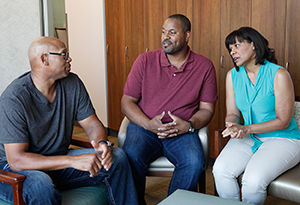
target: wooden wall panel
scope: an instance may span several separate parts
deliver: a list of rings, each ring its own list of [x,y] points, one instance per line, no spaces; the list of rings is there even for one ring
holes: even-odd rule
[[[255,29],[259,31],[269,42],[269,47],[275,49],[278,62],[279,65],[284,65],[285,37],[285,31],[286,9],[286,0],[252,0],[252,11],[251,26]]]
[[[135,0],[126,0],[125,3],[125,35],[126,57],[126,78],[131,69],[132,65],[139,54],[143,53],[145,50],[145,34],[144,36],[145,28],[145,12],[144,7],[145,9],[144,1],[142,0],[137,1]]]
[[[124,18],[125,15],[124,10],[124,0],[106,0],[105,3],[106,27],[107,58],[107,70],[108,92],[108,120],[109,128],[116,130],[118,130],[120,125],[120,119],[123,119],[124,115],[122,114],[120,104],[121,98],[123,94],[123,89],[125,81],[126,72],[125,67],[125,54],[124,50],[125,42],[125,36],[124,34],[125,30],[124,23],[125,25]]]
[[[218,83],[219,79],[219,75],[218,71],[219,63],[220,39],[220,0],[212,0],[208,1],[204,0],[197,0],[199,1],[194,1],[193,8],[192,34],[192,40],[193,44],[192,49],[193,51],[206,57],[210,59],[214,64],[216,70],[217,80]],[[215,107],[215,113],[213,118],[209,124],[210,136],[210,153],[213,158],[214,146],[214,140],[213,135],[215,130],[219,128],[218,122],[219,110],[218,101]]]
[[[227,49],[225,46],[225,39],[232,31],[237,29],[243,26],[250,26],[251,16],[251,0],[244,0],[242,5],[239,0],[229,0],[225,1],[221,1],[221,18],[220,31],[221,29],[220,38],[220,54],[219,59],[220,57],[219,76],[219,104],[220,112],[218,116],[219,118],[219,125],[221,129],[225,126],[226,106],[225,81],[227,72],[234,67],[234,65]]]
[[[167,1],[165,0],[154,1],[152,0],[145,0],[145,47],[146,45],[145,52],[147,48],[147,50],[152,51],[161,48],[161,40],[162,26],[167,17]]]
[[[186,1],[178,0],[167,0],[167,16],[169,16],[173,14],[182,14],[186,16],[191,21],[192,27],[192,31],[193,29],[193,0],[184,0]],[[192,38],[190,38],[189,43],[190,46],[193,50],[193,42]]]
[[[287,3],[287,18],[286,25],[285,52],[285,59],[284,63],[285,63],[289,62],[288,69],[292,78],[294,84],[295,94],[296,96],[300,96],[300,71],[299,73],[300,67],[300,25],[299,27],[300,17],[299,13],[300,9],[300,1],[298,0],[288,0]]]

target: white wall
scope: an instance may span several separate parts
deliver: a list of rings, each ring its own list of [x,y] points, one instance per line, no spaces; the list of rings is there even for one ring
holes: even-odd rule
[[[65,0],[65,6],[68,20],[67,21],[69,45],[69,50],[71,58],[73,59],[71,68],[73,72],[78,74],[83,81],[89,93],[97,114],[100,119],[106,127],[108,127],[107,102],[106,64],[105,41],[105,15],[104,0]]]
[[[1,78],[0,83],[0,95],[10,82],[25,72],[30,71],[30,67],[28,57],[28,49],[32,41],[41,35],[42,31],[41,12],[41,4],[40,0],[12,0],[1,0],[0,3],[0,74]]]

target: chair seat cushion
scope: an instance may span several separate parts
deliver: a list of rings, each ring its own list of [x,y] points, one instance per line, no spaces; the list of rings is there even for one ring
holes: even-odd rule
[[[267,188],[268,195],[287,200],[295,202],[300,203],[300,162],[298,165],[284,173],[278,177],[273,181],[269,184],[268,189]],[[239,177],[239,184],[241,187],[241,180],[243,175],[242,173]]]
[[[103,184],[99,184],[99,185],[84,187],[63,191],[61,192],[62,196],[62,205],[97,205],[108,205],[109,203],[106,194],[105,185]]]
[[[105,188],[106,188],[104,184],[99,184],[99,185],[84,187],[63,191],[61,192],[62,196],[62,205],[108,205],[109,203],[106,194]],[[11,205],[11,204],[4,201],[0,199],[0,205]]]
[[[268,195],[288,200],[295,202],[300,203],[300,162],[298,165],[284,173],[277,178],[272,182],[270,184],[268,187]]]
[[[162,156],[160,157],[151,163],[150,163],[148,167],[148,171],[155,172],[173,172],[175,167],[166,157]]]
[[[0,205],[13,205],[10,203],[6,202],[1,199],[0,200]]]

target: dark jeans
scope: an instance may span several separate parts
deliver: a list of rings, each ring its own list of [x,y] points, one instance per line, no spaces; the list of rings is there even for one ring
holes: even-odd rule
[[[162,155],[166,157],[169,161],[175,165],[175,169],[169,187],[168,195],[169,195],[178,189],[192,190],[196,190],[198,180],[204,169],[204,155],[198,135],[198,131],[192,134],[186,134],[171,138],[163,139],[159,139],[157,135],[138,126],[131,123],[128,126],[126,139],[123,148],[128,155],[132,170],[137,191],[140,205],[145,203],[144,197],[147,166],[152,162]]]
[[[136,191],[129,163],[125,152],[120,148],[113,148],[113,164],[109,171],[102,169],[100,173],[93,178],[89,176],[89,172],[82,171],[71,168],[48,172],[32,170],[17,172],[18,173],[26,176],[23,187],[23,196],[25,203],[34,205],[41,204],[45,205],[56,204],[61,204],[61,195],[59,190],[63,190],[86,186],[96,185],[103,181],[106,186],[106,191],[109,202],[114,205],[125,204],[123,205],[133,204],[137,205],[138,204]],[[13,203],[13,194],[11,185],[0,182],[0,198],[8,202]],[[78,155],[95,151],[92,147],[91,149],[81,149],[69,150],[68,155]],[[0,165],[0,169],[12,172],[12,171],[7,163]]]

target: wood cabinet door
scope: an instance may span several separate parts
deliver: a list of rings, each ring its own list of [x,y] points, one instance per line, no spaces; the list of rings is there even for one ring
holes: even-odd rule
[[[285,43],[284,38],[285,40],[285,28],[286,4],[286,0],[252,0],[252,15],[251,26],[263,35],[269,42],[269,47],[275,49],[275,54],[278,61],[278,64],[284,66],[285,64],[284,59]]]
[[[192,50],[197,53],[202,55],[210,59],[213,63],[215,67],[217,79],[217,83],[219,80],[218,68],[219,64],[220,38],[220,0],[198,0],[194,2],[193,6],[192,27]],[[215,109],[215,113],[209,125],[210,135],[210,154],[213,158],[214,148],[214,131],[218,129],[219,125],[218,120],[219,107],[217,102]]]
[[[105,0],[106,32],[107,54],[107,70],[108,92],[108,120],[109,128],[116,130],[118,130],[120,125],[120,119],[123,119],[124,115],[122,114],[120,104],[121,98],[123,94],[123,89],[125,81],[125,54],[124,50],[125,42],[125,30],[124,23],[125,25],[124,16],[125,16],[124,9],[124,0]]]
[[[227,49],[225,46],[225,39],[232,31],[237,29],[243,26],[250,26],[251,14],[251,0],[244,0],[242,4],[240,0],[228,0],[224,1],[220,0],[220,55],[218,56],[219,66],[219,78],[218,85],[219,93],[218,91],[219,96],[218,105],[219,111],[217,116],[218,118],[219,129],[223,129],[225,127],[226,107],[226,90],[225,86],[226,76],[227,72],[234,67],[234,65]],[[229,138],[221,138],[221,146],[225,145]]]
[[[193,30],[193,0],[167,0],[167,14],[166,18],[171,15],[176,14],[182,14],[186,16],[191,22],[192,28],[192,32]],[[193,50],[193,40],[191,37],[189,41],[189,45]]]
[[[126,65],[125,70],[126,68],[126,72],[125,79],[129,73],[134,62],[140,53],[146,52],[145,51],[145,9],[144,1],[142,0],[137,1],[135,0],[125,0],[125,53]]]
[[[145,0],[145,46],[145,51],[152,51],[161,48],[161,40],[162,28],[163,24],[167,17],[167,1],[165,0],[158,0],[160,1],[152,0]]]
[[[232,31],[244,26],[250,26],[251,14],[251,0],[244,0],[242,4],[240,0],[228,0],[226,1],[221,1],[221,24],[220,22],[221,32],[220,36],[221,40],[220,49],[219,84],[219,109],[220,107],[219,120],[220,128],[224,128],[225,124],[226,110],[226,91],[225,87],[226,75],[228,71],[234,67],[234,65],[227,49],[225,46],[225,39]]]
[[[292,78],[294,84],[295,94],[296,96],[300,96],[300,71],[299,73],[300,65],[300,47],[299,49],[300,41],[300,24],[299,26],[300,18],[299,12],[300,10],[300,1],[298,0],[288,0],[287,3],[287,10],[286,25],[285,52],[285,59],[284,64],[288,63],[288,71],[289,71]]]

